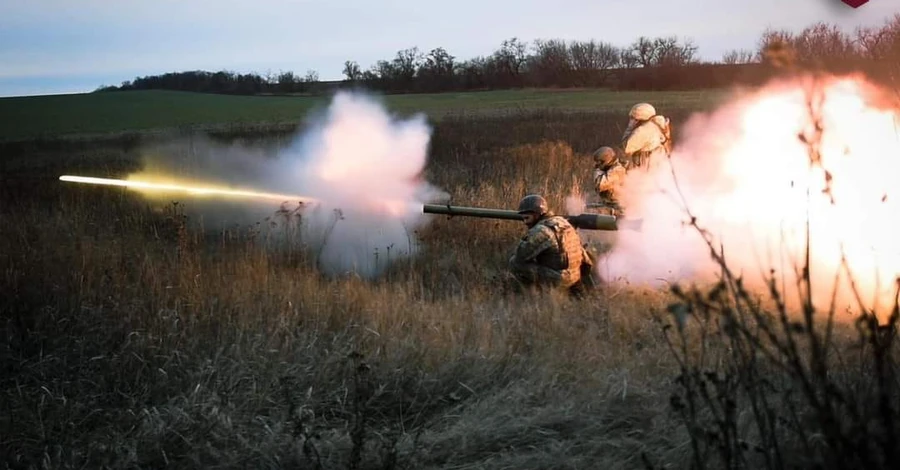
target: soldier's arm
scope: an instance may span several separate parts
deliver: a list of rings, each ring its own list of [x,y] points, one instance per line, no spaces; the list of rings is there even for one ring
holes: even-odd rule
[[[545,250],[553,246],[554,241],[550,229],[541,225],[537,230],[529,231],[528,235],[518,244],[515,255],[516,261],[524,263],[532,260]]]
[[[626,174],[625,168],[617,164],[616,166],[607,171],[604,178],[596,182],[597,183],[598,191],[604,192],[605,191],[614,191],[623,184]]]
[[[630,156],[639,151],[651,151],[660,145],[662,137],[661,130],[651,123],[644,122],[633,130],[627,138],[623,140],[623,150],[626,155]]]
[[[601,192],[601,186],[603,183],[605,172],[599,168],[595,168],[593,174],[593,178],[594,186]]]
[[[612,169],[608,173],[607,181],[610,187],[622,186],[624,182],[627,175],[627,171],[622,165],[618,165]]]
[[[603,178],[601,178],[595,181],[597,188],[598,192],[603,192],[611,190],[614,187],[611,183],[610,176],[612,176],[608,173],[606,173]]]

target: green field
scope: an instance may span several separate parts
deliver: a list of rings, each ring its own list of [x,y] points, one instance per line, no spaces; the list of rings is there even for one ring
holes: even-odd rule
[[[311,109],[327,105],[329,97],[235,96],[169,91],[132,91],[124,92],[5,98],[0,99],[0,141],[14,141],[70,135],[97,134],[183,127],[205,127],[263,125],[299,122]],[[449,114],[491,114],[544,109],[581,111],[602,110],[625,113],[636,102],[649,101],[662,110],[674,108],[691,109],[706,107],[724,95],[725,91],[665,92],[617,92],[602,90],[536,90],[530,89],[483,92],[395,95],[385,96],[386,105],[398,113],[424,112],[433,120]]]

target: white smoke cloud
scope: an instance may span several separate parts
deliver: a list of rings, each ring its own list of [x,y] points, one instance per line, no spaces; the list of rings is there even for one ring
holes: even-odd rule
[[[803,266],[807,213],[810,219],[813,292],[819,307],[827,307],[841,263],[842,248],[866,306],[884,309],[894,302],[894,278],[900,274],[900,220],[900,186],[895,182],[900,170],[900,145],[894,112],[868,100],[874,96],[870,86],[857,79],[830,80],[823,90],[822,115],[822,167],[810,169],[808,149],[797,137],[814,129],[807,101],[812,82],[807,79],[775,83],[757,92],[737,99],[708,114],[698,114],[686,121],[669,163],[654,173],[630,172],[625,191],[625,203],[630,216],[644,218],[643,232],[617,232],[617,247],[601,269],[636,282],[710,280],[720,272],[711,261],[709,249],[695,229],[683,226],[688,220],[685,205],[714,239],[715,247],[723,246],[728,265],[752,284],[773,268],[796,300],[794,268]],[[845,281],[839,291],[839,302],[842,308],[855,308],[856,303]],[[827,170],[834,202],[824,193]]]
[[[147,180],[172,179],[194,181],[234,188],[298,195],[318,200],[314,205],[299,205],[298,201],[274,202],[270,200],[207,198],[195,199],[181,195],[192,215],[203,220],[208,229],[236,224],[245,225],[267,220],[261,227],[267,238],[283,237],[281,242],[302,244],[315,255],[320,269],[330,275],[353,272],[365,277],[377,276],[393,261],[417,254],[416,231],[427,222],[421,204],[445,197],[441,191],[424,181],[421,174],[426,165],[431,129],[422,113],[405,120],[389,115],[382,104],[372,96],[357,92],[338,92],[326,111],[314,115],[304,132],[298,135],[284,148],[264,150],[244,147],[215,145],[206,140],[194,139],[186,156],[183,143],[167,145],[145,154],[145,170],[130,177]],[[280,216],[271,217],[282,208]]]

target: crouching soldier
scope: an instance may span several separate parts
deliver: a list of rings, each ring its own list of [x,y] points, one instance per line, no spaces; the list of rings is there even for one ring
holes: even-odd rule
[[[624,217],[624,210],[621,203],[620,193],[626,177],[627,171],[621,162],[615,150],[605,145],[593,153],[594,167],[593,177],[594,187],[598,197],[598,202],[606,207],[602,212],[619,217]]]
[[[521,200],[517,211],[524,216],[524,222],[528,230],[517,246],[515,253],[509,260],[509,269],[518,281],[525,285],[541,288],[557,288],[575,295],[582,295],[588,282],[588,287],[592,285],[591,278],[593,262],[582,244],[580,236],[566,218],[553,214],[549,209],[546,201],[541,195],[528,195]]]

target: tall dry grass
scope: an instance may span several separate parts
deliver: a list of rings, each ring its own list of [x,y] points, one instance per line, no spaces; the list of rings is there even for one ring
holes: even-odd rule
[[[156,211],[132,194],[109,188],[62,187],[54,180],[59,173],[90,169],[120,174],[134,165],[131,147],[73,155],[31,152],[15,156],[17,174],[4,176],[0,252],[3,334],[0,451],[9,468],[241,467],[278,468],[617,468],[762,465],[779,468],[817,454],[826,464],[840,461],[805,450],[814,437],[783,439],[788,428],[752,426],[753,418],[789,403],[764,390],[728,402],[730,394],[707,395],[700,381],[710,365],[724,367],[736,388],[746,376],[788,383],[792,370],[748,359],[756,357],[752,343],[735,343],[715,323],[725,317],[708,298],[616,285],[601,288],[582,301],[554,295],[530,296],[506,289],[503,275],[507,256],[524,228],[514,222],[439,217],[421,234],[422,256],[393,267],[381,281],[323,278],[304,254],[292,258],[266,248],[266,240],[245,227],[214,236],[193,231],[182,210],[188,199]],[[450,193],[457,204],[510,208],[524,193],[540,191],[559,209],[575,180],[588,176],[590,150],[618,139],[622,117],[599,114],[546,114],[493,119],[444,121],[436,128],[427,178]],[[856,364],[829,363],[829,374],[853,385],[856,377],[875,378],[862,352]],[[778,455],[755,460],[734,455],[746,441],[749,449],[778,445]],[[797,404],[811,433],[817,433],[815,407]],[[675,319],[686,319],[683,344],[668,336]],[[850,332],[835,329],[833,346],[854,340]],[[727,439],[717,447],[708,428],[724,430]]]

